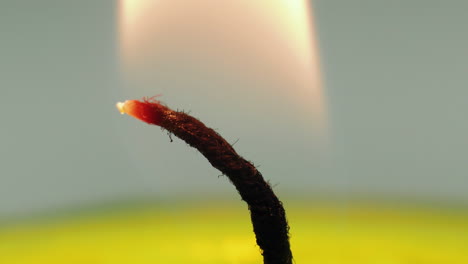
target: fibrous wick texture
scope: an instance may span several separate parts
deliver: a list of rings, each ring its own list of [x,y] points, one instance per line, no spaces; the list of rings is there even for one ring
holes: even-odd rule
[[[292,264],[292,256],[289,241],[289,229],[284,208],[272,189],[252,163],[239,156],[230,144],[216,132],[212,129],[207,127],[199,120],[185,113],[172,110],[153,99],[145,99],[141,102],[133,99],[116,105],[122,113],[127,113],[143,121],[160,126],[181,139],[204,155],[212,165],[226,175],[234,185],[242,198],[248,205],[257,243],[261,249],[265,264]]]

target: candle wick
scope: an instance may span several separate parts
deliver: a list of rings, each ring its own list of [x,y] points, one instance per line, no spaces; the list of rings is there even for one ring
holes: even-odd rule
[[[211,165],[226,175],[233,184],[242,198],[247,204],[250,211],[251,219],[257,243],[261,249],[265,264],[292,264],[292,254],[289,241],[289,229],[284,208],[281,202],[277,197],[270,186],[264,179],[262,175],[253,164],[237,154],[233,147],[213,129],[207,127],[199,120],[186,113],[173,110],[150,98],[142,101],[132,100],[117,104],[118,109],[148,123],[158,125],[196,149],[207,158]]]

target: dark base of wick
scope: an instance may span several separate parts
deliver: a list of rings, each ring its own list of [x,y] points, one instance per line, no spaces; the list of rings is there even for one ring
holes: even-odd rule
[[[211,165],[219,170],[228,177],[235,186],[242,198],[248,205],[255,234],[257,243],[261,249],[265,264],[292,264],[292,253],[290,249],[289,238],[288,232],[289,228],[286,218],[285,211],[281,203],[274,193],[272,189],[252,163],[247,161],[236,153],[232,146],[214,130],[207,127],[201,122],[193,117],[181,112],[177,112],[164,107],[161,121],[160,126],[166,129],[170,132],[201,152],[207,158]]]

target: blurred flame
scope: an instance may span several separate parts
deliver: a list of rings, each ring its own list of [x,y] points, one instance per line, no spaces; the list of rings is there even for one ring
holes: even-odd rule
[[[302,58],[306,63],[310,63],[312,60],[316,60],[316,58],[312,58],[312,51],[315,47],[312,46],[310,31],[309,11],[309,7],[306,0],[282,0],[280,4],[274,5],[276,13],[275,15],[283,25],[280,27],[284,29],[284,33],[293,45],[295,45],[294,52],[298,58]]]
[[[254,1],[236,0],[240,4],[235,7],[244,6],[245,8],[258,11],[256,15],[271,24],[269,26],[279,28],[285,39],[288,39],[289,47],[295,55],[303,60],[312,61],[317,58],[311,58],[314,52],[315,44],[311,40],[309,14],[309,7],[306,0],[258,0]],[[147,27],[154,27],[157,23],[158,18],[165,12],[164,8],[171,9],[167,2],[179,2],[174,4],[175,7],[181,2],[177,0],[168,1],[158,0],[120,0],[120,13],[119,17],[120,23],[120,32],[123,57],[127,59],[136,53],[138,49],[145,45],[145,35],[149,35],[154,30]],[[196,4],[207,6],[216,6],[212,0],[198,0]],[[223,2],[227,7],[224,12],[230,12],[229,7],[233,3]],[[191,21],[182,21],[179,23],[186,23]],[[211,11],[207,7],[207,14]],[[144,52],[140,50],[140,54]],[[243,30],[250,30],[246,28]]]
[[[143,33],[137,29],[138,24],[138,20],[142,19],[144,13],[143,11],[151,5],[153,1],[143,0],[121,0],[119,9],[120,13],[119,15],[120,25],[120,39],[121,51],[122,59],[126,57],[130,57],[131,51],[135,49],[132,47],[132,43],[138,43],[138,33]]]
[[[177,65],[175,57],[187,57],[191,59],[190,64],[197,64],[198,69],[207,66],[217,70],[226,65],[233,66],[223,71],[228,72],[238,71],[240,76],[251,77],[263,80],[270,78],[270,82],[264,86],[281,83],[288,91],[273,91],[282,97],[294,97],[298,104],[312,110],[319,126],[326,130],[326,117],[319,65],[319,60],[311,11],[307,0],[233,0],[229,1],[209,0],[120,0],[119,16],[120,30],[120,54],[124,74],[129,75],[155,69],[154,61],[166,61]],[[178,65],[188,65],[184,60]],[[258,93],[268,93],[272,91],[258,91]]]

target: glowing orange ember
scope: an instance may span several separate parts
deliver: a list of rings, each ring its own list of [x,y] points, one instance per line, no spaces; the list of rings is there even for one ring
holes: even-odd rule
[[[144,99],[143,101],[133,100],[128,100],[124,102],[118,102],[116,105],[121,114],[127,114],[131,116],[147,123],[156,125],[160,125],[161,119],[161,113],[167,108],[159,103],[159,102],[152,99]]]

